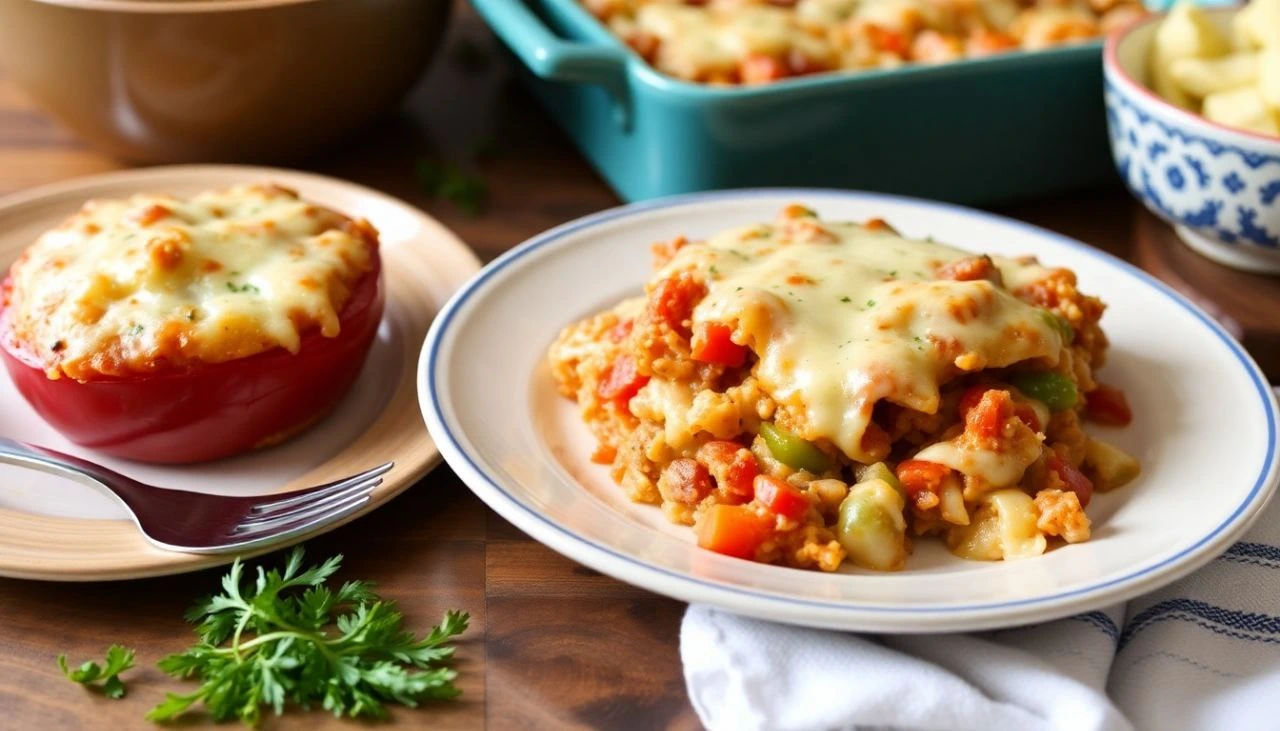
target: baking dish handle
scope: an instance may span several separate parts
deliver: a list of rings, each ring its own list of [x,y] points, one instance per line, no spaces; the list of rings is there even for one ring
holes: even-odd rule
[[[615,98],[621,122],[626,125],[625,80],[627,53],[617,46],[571,41],[559,37],[529,9],[524,0],[472,0],[472,5],[484,18],[492,29],[534,74],[543,79],[561,82],[598,84],[606,88]]]

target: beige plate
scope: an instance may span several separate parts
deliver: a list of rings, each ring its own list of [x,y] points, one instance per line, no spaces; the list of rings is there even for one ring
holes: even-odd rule
[[[0,270],[6,268],[40,232],[55,225],[92,197],[123,197],[136,192],[163,192],[184,195],[243,182],[271,181],[295,188],[304,196],[350,215],[367,218],[380,230],[388,306],[370,357],[355,386],[330,417],[285,445],[241,457],[196,466],[160,467],[115,460],[69,444],[35,415],[4,375],[0,375],[0,435],[80,454],[150,484],[224,494],[249,495],[283,491],[325,482],[389,460],[397,463],[366,508],[346,521],[380,506],[418,480],[440,460],[421,420],[415,384],[415,365],[419,346],[435,313],[455,290],[478,270],[478,260],[455,235],[411,206],[367,188],[325,177],[277,169],[228,166],[179,166],[137,170],[79,179],[44,187],[0,200]],[[0,575],[51,580],[111,580],[185,572],[229,561],[231,556],[200,556],[162,551],[147,544],[112,500],[80,484],[0,464]]]

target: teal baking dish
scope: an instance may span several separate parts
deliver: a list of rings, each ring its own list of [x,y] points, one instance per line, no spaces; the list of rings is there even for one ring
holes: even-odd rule
[[[690,83],[656,72],[574,0],[471,0],[476,10],[522,62],[523,74],[536,96],[623,200],[632,201],[707,189],[760,186],[842,187],[897,193],[977,205],[998,203],[1116,180],[1105,127],[1100,42],[930,66],[808,76],[753,87],[716,87]]]

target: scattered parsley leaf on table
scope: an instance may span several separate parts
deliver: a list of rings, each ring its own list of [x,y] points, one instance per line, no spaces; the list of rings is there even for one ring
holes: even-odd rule
[[[420,160],[417,165],[417,175],[420,185],[428,195],[449,200],[464,213],[470,216],[477,216],[484,210],[488,197],[488,187],[483,179],[464,170],[456,164],[442,164],[427,160]]]
[[[320,706],[337,716],[385,718],[389,702],[413,707],[426,700],[455,698],[460,692],[453,683],[456,672],[439,664],[452,657],[454,650],[444,643],[467,629],[468,614],[451,610],[427,636],[420,638],[403,629],[403,616],[392,603],[379,598],[369,582],[350,581],[333,590],[325,583],[341,567],[341,555],[304,570],[302,549],[290,552],[283,571],[258,569],[255,581],[245,581],[243,565],[238,558],[222,581],[223,592],[198,602],[186,615],[195,624],[200,643],[160,661],[159,668],[174,677],[199,679],[200,687],[187,695],[171,693],[146,715],[150,721],[170,721],[200,702],[215,722],[236,719],[250,725],[258,724],[265,706],[279,716],[290,703],[306,708]]]
[[[86,661],[78,668],[73,670],[68,667],[66,654],[59,655],[57,659],[58,665],[65,677],[74,682],[90,687],[99,687],[106,697],[114,699],[124,698],[127,689],[118,675],[134,666],[135,652],[120,645],[111,645],[107,651],[105,661],[102,666],[92,661]],[[103,680],[101,686],[93,685],[99,680]]]

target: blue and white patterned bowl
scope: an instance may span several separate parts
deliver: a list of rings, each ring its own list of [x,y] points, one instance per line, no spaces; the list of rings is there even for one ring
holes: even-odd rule
[[[1196,251],[1227,266],[1258,272],[1280,273],[1280,138],[1224,127],[1164,101],[1146,87],[1148,54],[1161,15],[1142,22],[1108,39],[1104,55],[1105,102],[1111,146],[1118,170],[1131,190],[1152,212],[1173,224],[1181,239]],[[1206,11],[1227,32],[1233,8]]]

